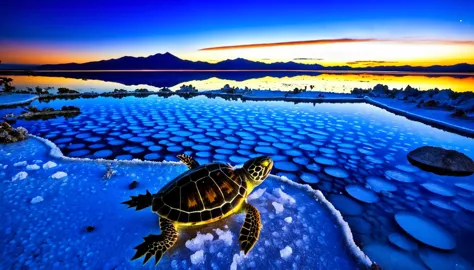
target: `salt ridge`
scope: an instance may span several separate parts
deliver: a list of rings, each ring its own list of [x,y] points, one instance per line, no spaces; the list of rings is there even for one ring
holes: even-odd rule
[[[311,194],[317,201],[322,203],[329,210],[341,227],[345,239],[351,253],[359,262],[368,267],[370,267],[373,263],[365,253],[355,244],[351,230],[347,222],[343,218],[341,214],[324,196],[321,191],[312,189],[310,185],[297,183],[283,176],[268,175],[269,177],[298,188]],[[30,134],[29,136],[42,142],[50,148],[49,154],[54,157],[64,160],[82,162],[114,163],[121,164],[152,164],[160,166],[165,166],[169,165],[178,166],[186,166],[180,162],[168,161],[146,161],[138,159],[128,160],[111,160],[101,159],[79,158],[73,158],[64,156],[59,148],[52,142],[46,139]]]

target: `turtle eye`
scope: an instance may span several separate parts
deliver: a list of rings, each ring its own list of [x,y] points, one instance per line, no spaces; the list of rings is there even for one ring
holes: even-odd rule
[[[269,165],[269,161],[267,160],[265,160],[261,163],[263,167],[267,167]]]

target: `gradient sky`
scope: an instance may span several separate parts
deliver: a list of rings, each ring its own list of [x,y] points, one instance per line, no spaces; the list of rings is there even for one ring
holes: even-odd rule
[[[355,0],[311,1],[284,0],[266,1],[186,1],[182,0],[166,1],[138,1],[67,1],[45,0],[41,1],[7,0],[2,3],[2,15],[0,19],[0,60],[5,63],[22,63],[35,64],[81,62],[121,57],[125,55],[136,56],[146,56],[157,53],[170,52],[184,59],[215,62],[240,57],[264,62],[291,61],[329,65],[342,65],[347,64],[355,66],[412,64],[417,65],[450,64],[465,62],[474,64],[474,0],[442,0],[420,1],[414,0],[380,1]]]

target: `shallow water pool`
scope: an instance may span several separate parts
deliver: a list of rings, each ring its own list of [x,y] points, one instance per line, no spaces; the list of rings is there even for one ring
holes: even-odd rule
[[[2,93],[4,94],[0,94],[0,106],[7,106],[19,103],[22,103],[30,101],[37,97],[37,95],[27,94],[8,94]]]
[[[357,244],[374,260],[386,269],[425,269],[434,265],[450,266],[457,264],[469,270],[474,262],[471,252],[474,247],[474,177],[447,177],[424,172],[409,164],[406,158],[408,152],[422,145],[439,146],[460,151],[474,159],[474,140],[433,128],[424,124],[408,120],[367,104],[296,104],[284,102],[244,102],[198,97],[187,100],[177,97],[163,98],[151,96],[144,98],[129,97],[121,99],[108,98],[82,99],[45,103],[33,102],[39,107],[60,107],[64,105],[75,105],[81,108],[81,115],[69,119],[59,118],[42,121],[20,121],[15,124],[25,126],[31,133],[48,139],[57,144],[66,156],[77,157],[116,159],[175,160],[178,153],[193,155],[202,163],[217,161],[239,164],[256,155],[270,155],[275,161],[273,173],[298,182],[307,183],[324,194],[344,216],[351,228]],[[420,226],[426,230],[416,230]],[[397,220],[397,215],[404,218]]]

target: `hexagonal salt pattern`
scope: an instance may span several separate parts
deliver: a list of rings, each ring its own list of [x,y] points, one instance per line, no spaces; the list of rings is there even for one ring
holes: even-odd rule
[[[416,238],[416,234],[409,235],[394,219],[397,213],[409,213],[423,216],[425,223],[439,229],[456,244],[447,252],[451,261],[460,258],[473,262],[474,257],[465,255],[474,246],[466,235],[474,235],[474,177],[452,177],[440,176],[421,171],[407,163],[406,154],[417,147],[424,145],[439,146],[460,151],[474,159],[474,140],[439,130],[423,124],[411,121],[366,104],[297,104],[282,102],[245,102],[199,97],[186,100],[178,97],[164,98],[155,97],[139,98],[130,97],[121,99],[105,98],[53,102],[46,105],[36,102],[32,105],[49,106],[75,105],[81,107],[82,115],[69,119],[59,118],[50,120],[29,122],[20,121],[16,124],[26,126],[30,132],[55,142],[67,156],[116,159],[177,160],[174,155],[181,153],[192,155],[201,163],[219,161],[234,164],[242,164],[249,158],[261,155],[269,155],[276,161],[272,174],[284,176],[294,181],[310,184],[313,188],[321,190],[342,213],[352,229],[356,243],[370,254],[381,250],[394,251],[393,256],[377,256],[377,263],[387,269],[417,265],[423,267],[432,265],[429,253],[434,248]],[[399,241],[389,241],[389,235],[399,234],[417,243],[425,251],[423,259],[416,251],[399,249]],[[395,263],[390,258],[409,258],[409,260]]]

